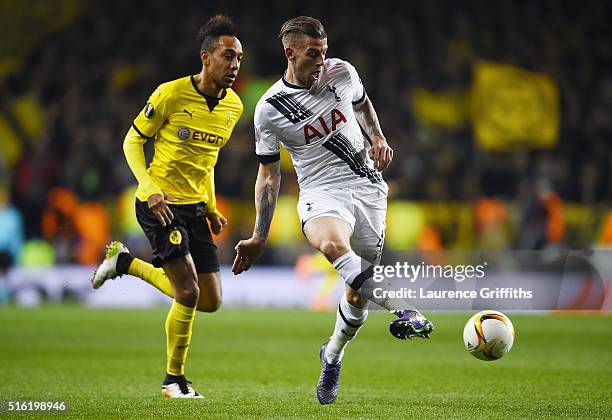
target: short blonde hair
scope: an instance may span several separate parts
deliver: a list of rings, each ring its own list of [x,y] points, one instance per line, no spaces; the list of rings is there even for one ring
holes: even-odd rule
[[[290,19],[283,23],[280,30],[279,36],[285,48],[291,45],[294,45],[298,38],[305,36],[317,39],[323,39],[328,37],[321,22],[316,18],[305,16],[300,16],[295,18]]]

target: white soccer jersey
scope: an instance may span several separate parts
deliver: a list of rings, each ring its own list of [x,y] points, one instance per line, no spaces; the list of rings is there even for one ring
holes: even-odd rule
[[[355,68],[348,62],[335,58],[326,60],[318,80],[309,88],[295,86],[282,78],[269,88],[257,104],[254,118],[256,147],[256,153],[262,163],[274,162],[280,158],[280,142],[289,151],[296,171],[301,190],[324,186],[334,186],[383,183],[382,174],[373,168],[373,163],[368,154],[370,146],[361,131],[353,111],[353,104],[363,101],[366,94]]]

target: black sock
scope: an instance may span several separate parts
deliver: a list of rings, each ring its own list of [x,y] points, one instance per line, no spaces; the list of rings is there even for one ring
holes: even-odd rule
[[[166,375],[163,384],[166,385],[172,383],[174,383],[185,382],[186,380],[184,375],[177,376],[166,373]]]
[[[129,254],[129,253],[124,252],[119,254],[117,258],[117,267],[116,265],[117,274],[121,275],[123,274],[127,274],[128,270],[129,267],[134,258],[134,257]]]

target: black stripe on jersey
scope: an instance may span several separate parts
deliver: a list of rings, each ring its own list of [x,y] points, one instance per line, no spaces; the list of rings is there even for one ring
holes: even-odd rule
[[[270,104],[289,120],[294,124],[313,116],[313,112],[305,107],[288,93],[284,91],[281,91],[265,100]]]
[[[275,153],[277,154],[269,155],[261,155],[257,154],[258,159],[261,164],[268,164],[276,162],[280,160],[280,153]]]
[[[382,182],[382,177],[380,173],[368,167],[356,151],[348,139],[342,134],[342,133],[337,132],[327,141],[323,145],[347,164],[353,172],[361,177],[367,177],[372,184]]]
[[[148,139],[152,139],[154,137],[152,136],[147,136],[141,132],[135,124],[132,125],[132,126],[139,135],[144,138]]]
[[[353,101],[352,104],[355,105],[362,103],[365,100],[366,96],[366,91],[364,87],[363,92],[361,98],[356,101]]]

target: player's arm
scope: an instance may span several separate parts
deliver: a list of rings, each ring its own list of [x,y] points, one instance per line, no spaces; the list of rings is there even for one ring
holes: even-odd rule
[[[137,132],[134,127],[131,127],[126,136],[123,145],[124,153],[129,166],[141,187],[148,198],[148,205],[163,226],[172,223],[173,215],[165,202],[175,200],[163,192],[154,182],[148,174],[144,150],[144,145],[148,139]]]
[[[279,191],[281,179],[280,160],[269,163],[261,163],[259,169],[255,186],[255,196],[256,218],[254,230],[252,237],[246,240],[241,240],[235,247],[237,253],[232,268],[232,272],[236,275],[248,270],[254,263],[263,251],[268,237]]]
[[[353,104],[353,110],[357,121],[371,141],[373,145],[369,151],[370,156],[374,162],[375,169],[382,171],[387,169],[393,158],[393,151],[387,143],[382,131],[376,112],[372,103],[366,94],[361,101]]]
[[[210,221],[211,227],[212,232],[217,235],[224,229],[227,224],[227,220],[219,211],[216,206],[215,184],[214,177],[214,168],[212,168],[207,180],[206,187],[205,185],[208,198],[208,202],[206,204],[206,218]]]
[[[357,121],[360,126],[372,143],[369,154],[373,161],[375,169],[381,171],[386,170],[393,158],[393,151],[389,146],[384,136],[374,107],[367,94],[356,69],[349,62],[344,62],[348,73],[353,94],[352,99],[353,110]]]
[[[151,95],[147,104],[135,119],[126,136],[123,145],[124,153],[129,166],[148,199],[148,206],[163,226],[172,224],[173,215],[165,201],[177,201],[163,192],[148,175],[144,150],[144,145],[149,139],[154,137],[165,121],[168,111],[169,95],[165,92],[162,85]]]

